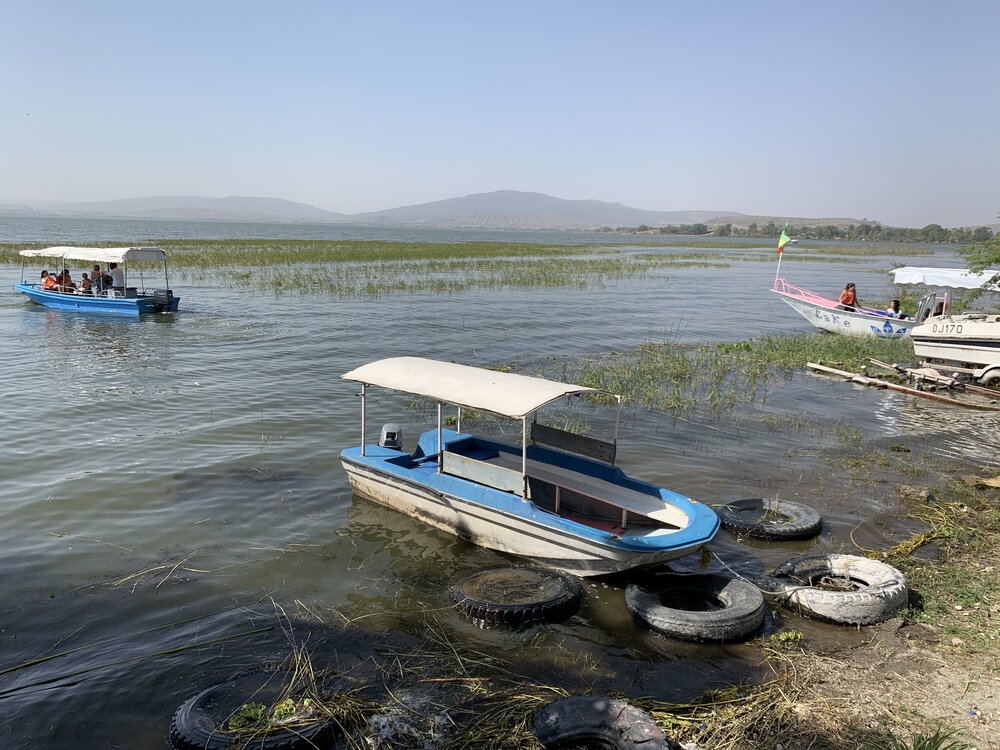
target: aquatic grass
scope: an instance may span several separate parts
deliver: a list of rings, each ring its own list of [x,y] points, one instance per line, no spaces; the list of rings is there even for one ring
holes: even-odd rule
[[[908,340],[866,339],[818,333],[789,335],[769,335],[744,341],[690,345],[664,340],[646,343],[635,349],[568,364],[569,376],[580,384],[623,395],[627,401],[649,408],[682,410],[701,406],[716,411],[752,403],[759,398],[761,388],[804,367],[810,361],[834,363],[839,367],[856,370],[863,368],[872,356],[901,362],[912,358],[912,345]],[[860,434],[848,436],[853,440],[860,439]]]

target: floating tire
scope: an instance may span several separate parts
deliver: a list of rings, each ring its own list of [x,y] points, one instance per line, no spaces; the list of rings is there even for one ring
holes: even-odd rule
[[[235,747],[251,750],[324,750],[333,746],[336,737],[335,724],[326,720],[287,729],[281,729],[249,738],[244,735],[237,735],[226,730],[229,719],[247,703],[260,703],[271,707],[284,697],[293,675],[288,672],[253,672],[206,689],[181,704],[172,717],[170,729],[170,742],[173,750],[224,750]]]
[[[908,589],[905,577],[895,568],[879,561],[857,556],[838,554],[820,554],[793,558],[775,569],[770,587],[775,589],[779,602],[810,617],[840,624],[865,625],[875,624],[889,619],[908,604]]]
[[[655,631],[679,640],[711,642],[736,641],[741,640],[758,631],[763,624],[765,609],[764,597],[758,587],[746,581],[717,574],[678,575],[664,576],[658,583],[655,591],[633,584],[626,587],[625,595],[628,608],[639,619]]]
[[[467,616],[485,625],[517,628],[535,623],[560,621],[575,614],[582,599],[582,588],[578,582],[554,571],[525,567],[510,567],[482,571],[471,576],[463,582],[451,588],[452,600]]]
[[[603,697],[573,696],[548,704],[532,715],[531,731],[546,750],[558,748],[589,747],[610,750],[669,750],[672,746],[661,729],[647,713],[623,701]]]
[[[822,518],[815,510],[799,503],[776,499],[748,498],[729,502],[715,508],[722,526],[735,534],[765,540],[790,540],[810,538],[820,533],[822,526]]]

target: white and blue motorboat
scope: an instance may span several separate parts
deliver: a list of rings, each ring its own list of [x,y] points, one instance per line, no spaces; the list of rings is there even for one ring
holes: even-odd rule
[[[145,314],[177,311],[181,299],[170,289],[165,252],[161,248],[148,246],[140,247],[108,248],[58,246],[46,248],[21,250],[19,254],[23,257],[21,279],[12,288],[37,304],[60,310],[105,313],[134,316]],[[72,285],[44,289],[42,281],[26,281],[24,275],[28,258],[52,260],[60,270],[81,262],[100,264],[114,263],[122,268],[121,286],[105,286],[97,282],[87,292]],[[146,268],[151,262],[156,269],[162,267],[162,274],[156,273],[156,279],[163,278],[164,285],[160,287],[146,286]]]
[[[539,424],[536,411],[559,398],[605,393],[589,387],[416,357],[396,357],[373,362],[344,374],[343,379],[360,383],[362,445],[344,450],[340,458],[355,493],[488,549],[527,558],[541,565],[586,577],[657,565],[694,551],[712,539],[720,525],[715,512],[703,503],[629,476],[614,465],[617,449],[617,418],[613,443]],[[405,452],[399,424],[384,425],[378,444],[366,444],[366,393],[370,385],[432,399],[437,405],[437,427],[421,434],[413,451]],[[463,408],[522,422],[520,447],[477,436],[461,430]],[[455,429],[444,428],[443,406],[457,406]],[[617,401],[620,411],[621,397],[606,393]]]

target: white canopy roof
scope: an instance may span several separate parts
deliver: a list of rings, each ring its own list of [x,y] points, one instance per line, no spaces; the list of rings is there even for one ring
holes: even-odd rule
[[[343,379],[428,397],[442,402],[485,411],[511,418],[522,418],[544,405],[564,396],[590,392],[604,392],[597,389],[510,373],[497,372],[476,367],[416,357],[397,357],[374,361],[342,375]]]
[[[942,286],[973,289],[984,287],[989,280],[1000,273],[996,270],[987,270],[981,273],[972,273],[967,269],[955,268],[903,267],[893,270],[895,284],[921,284],[929,286]]]
[[[165,261],[165,253],[161,248],[149,246],[142,247],[106,248],[61,246],[56,246],[42,249],[30,249],[20,251],[20,255],[25,257],[62,258],[73,260],[81,260],[99,262],[115,262],[119,263],[130,261]]]

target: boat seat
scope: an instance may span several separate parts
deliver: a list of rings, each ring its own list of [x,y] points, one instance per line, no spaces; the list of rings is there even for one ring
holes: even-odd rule
[[[688,524],[687,514],[679,509],[665,504],[659,496],[648,494],[554,465],[528,458],[528,476],[600,501],[612,506],[679,528],[685,528]],[[498,455],[487,462],[520,472],[522,468],[522,457],[500,451]]]

